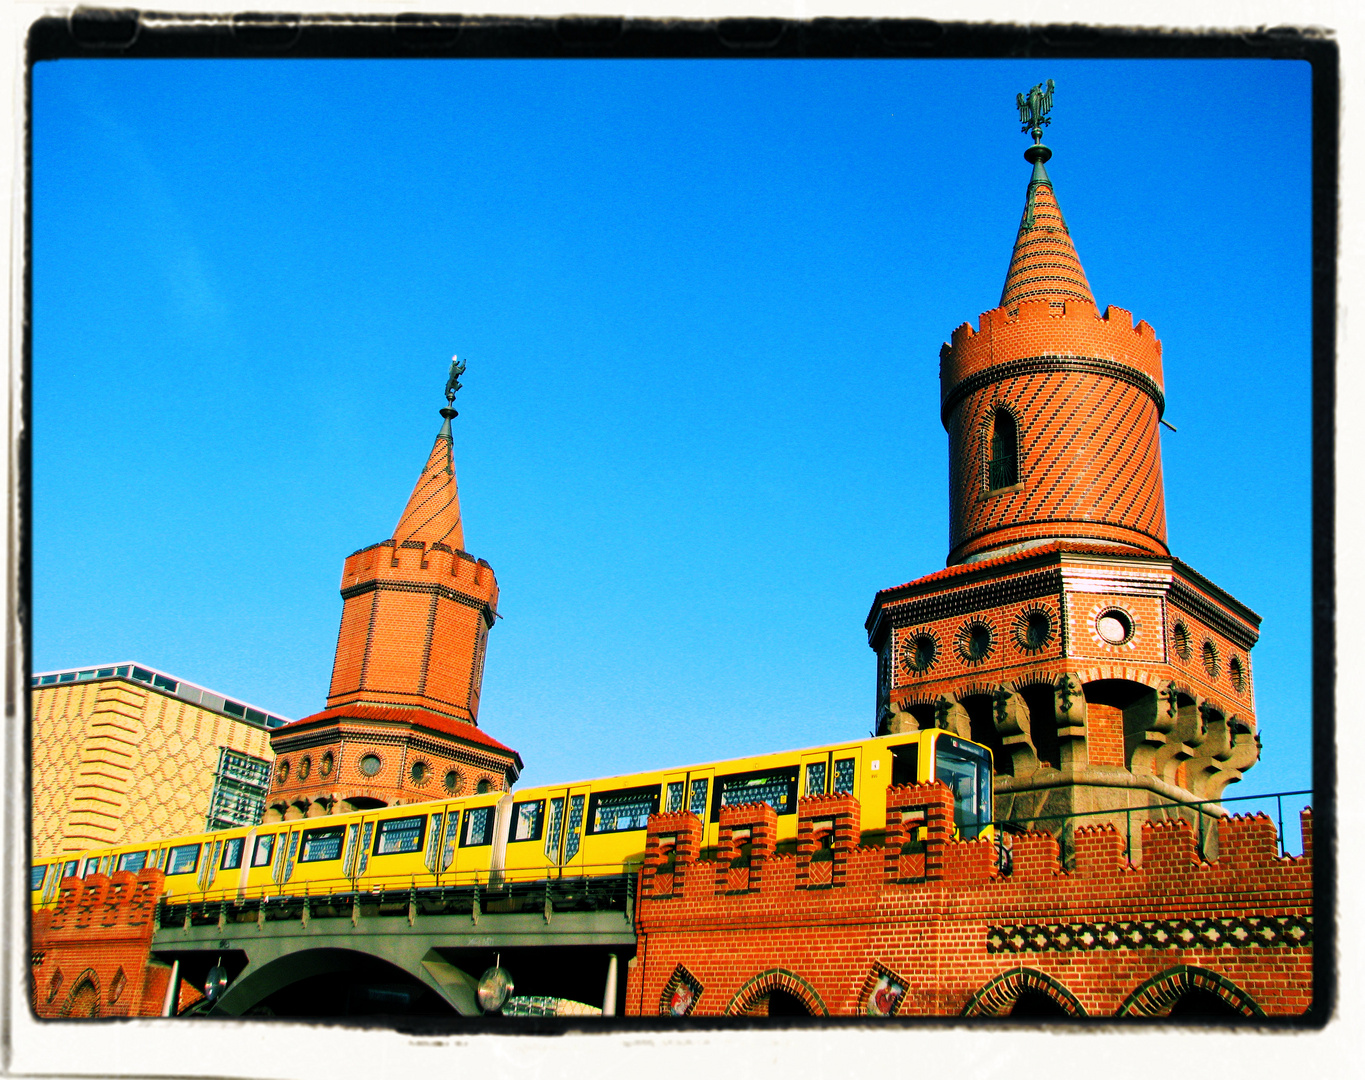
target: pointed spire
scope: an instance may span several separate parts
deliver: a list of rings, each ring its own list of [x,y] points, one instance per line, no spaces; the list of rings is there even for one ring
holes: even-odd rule
[[[1000,307],[1013,308],[1021,301],[1040,299],[1054,302],[1081,301],[1094,305],[1095,301],[1055,196],[1045,163],[1051,156],[1051,150],[1039,141],[1025,151],[1025,158],[1033,164],[1033,172],[1028,187],[1025,206],[1000,302]],[[1035,128],[1035,140],[1041,136],[1041,129]]]
[[[458,550],[464,550],[464,539],[453,457],[453,440],[450,421],[458,414],[453,407],[453,397],[459,388],[458,375],[464,373],[464,366],[454,358],[446,389],[447,407],[440,410],[443,422],[426,464],[395,530],[393,539],[398,543],[413,540],[428,544],[440,542]]]

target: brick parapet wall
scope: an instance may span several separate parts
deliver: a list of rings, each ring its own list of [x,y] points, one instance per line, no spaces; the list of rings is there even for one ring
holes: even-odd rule
[[[1065,1007],[1091,1016],[1170,1009],[1175,987],[1206,984],[1242,1013],[1301,1014],[1311,1002],[1311,815],[1303,818],[1305,857],[1281,859],[1270,819],[1261,815],[1220,821],[1218,860],[1201,861],[1187,822],[1144,825],[1142,865],[1130,866],[1124,855],[1124,838],[1111,827],[1076,829],[1073,870],[1062,870],[1056,838],[1039,832],[1012,837],[1013,871],[1000,875],[989,840],[953,841],[929,832],[924,841],[924,875],[908,878],[887,847],[854,847],[845,854],[842,887],[813,888],[798,878],[798,856],[779,855],[766,860],[761,885],[744,892],[718,892],[711,884],[717,866],[703,862],[667,897],[642,896],[638,911],[640,942],[628,979],[626,1010],[635,1013],[656,1011],[665,985],[681,964],[702,987],[694,1014],[724,1014],[755,975],[776,970],[801,979],[831,1014],[853,1014],[862,1010],[871,971],[890,971],[904,982],[898,1013],[932,1015],[1006,1011],[1019,991],[1041,988]],[[927,785],[891,790],[892,815],[912,806],[932,805],[938,795]],[[901,840],[906,832],[888,819],[888,839]],[[1146,984],[1168,987],[1165,998],[1149,988]],[[928,876],[937,852],[937,877]]]
[[[32,1005],[40,1019],[73,1016],[160,1016],[169,977],[169,968],[149,959],[155,924],[155,908],[165,882],[161,870],[145,869],[135,874],[128,872],[63,879],[56,907],[34,913],[32,921]]]

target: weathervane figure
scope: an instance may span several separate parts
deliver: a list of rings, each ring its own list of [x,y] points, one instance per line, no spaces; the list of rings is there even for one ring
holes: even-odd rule
[[[466,371],[466,365],[458,360],[458,356],[452,356],[452,361],[446,386],[444,391],[447,402],[447,407],[440,410],[441,414],[447,422],[459,414],[454,408],[454,400],[456,393],[463,387],[458,378]]]
[[[1041,83],[1036,85],[1026,94],[1016,94],[1016,103],[1020,114],[1021,130],[1032,135],[1036,143],[1041,142],[1042,128],[1050,124],[1050,119],[1047,115],[1051,108],[1055,81],[1048,79],[1045,85]]]

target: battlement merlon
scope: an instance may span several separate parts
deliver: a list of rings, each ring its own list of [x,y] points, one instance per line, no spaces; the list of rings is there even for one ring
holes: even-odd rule
[[[1143,320],[1134,325],[1130,311],[1110,305],[1101,317],[1094,305],[1079,300],[1057,305],[1046,300],[1021,301],[1015,308],[996,308],[983,313],[975,330],[968,321],[960,325],[940,350],[941,391],[945,414],[960,385],[970,379],[975,386],[989,371],[1003,378],[1016,373],[1015,368],[1027,369],[1028,362],[1064,359],[1088,360],[1132,370],[1157,401],[1159,410],[1164,409],[1164,384],[1162,368],[1162,347],[1152,327]]]
[[[397,542],[386,540],[355,552],[345,560],[341,582],[343,598],[368,582],[418,582],[438,584],[479,601],[495,615],[499,591],[494,572],[487,562],[439,542],[427,545],[419,541]]]

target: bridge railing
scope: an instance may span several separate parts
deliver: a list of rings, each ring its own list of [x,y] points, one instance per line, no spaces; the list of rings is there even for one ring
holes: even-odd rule
[[[560,876],[531,879],[522,876],[489,880],[489,872],[442,875],[442,883],[422,882],[412,875],[367,876],[359,883],[345,878],[275,886],[267,895],[240,895],[234,890],[221,890],[195,898],[162,897],[156,911],[158,927],[185,927],[226,923],[341,918],[407,917],[411,921],[420,915],[466,915],[476,921],[480,916],[510,913],[542,913],[620,911],[625,919],[632,915],[638,874],[617,865],[586,866]]]
[[[1058,838],[1061,866],[1070,869],[1074,853],[1074,829],[1077,825],[1098,824],[1097,819],[1112,821],[1122,815],[1124,819],[1125,857],[1132,861],[1134,854],[1134,814],[1138,815],[1139,830],[1143,821],[1160,817],[1193,818],[1197,833],[1197,848],[1202,855],[1208,856],[1207,840],[1218,819],[1228,815],[1223,808],[1229,804],[1238,804],[1238,813],[1266,812],[1276,824],[1281,856],[1302,854],[1301,832],[1293,829],[1294,843],[1284,825],[1286,809],[1291,814],[1291,823],[1296,823],[1299,811],[1312,806],[1312,790],[1308,789],[1187,802],[1166,799],[1143,806],[1049,815],[1017,816],[994,821],[999,864],[1008,872],[1009,858],[1008,836],[1040,826]]]

